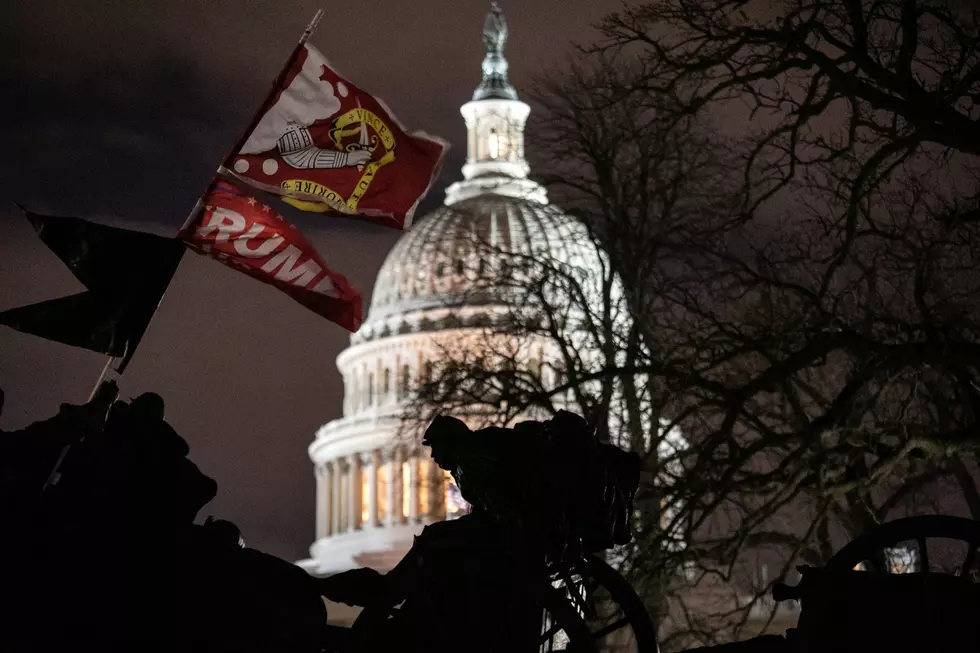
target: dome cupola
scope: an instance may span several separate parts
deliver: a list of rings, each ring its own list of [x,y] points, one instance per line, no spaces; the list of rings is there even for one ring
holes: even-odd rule
[[[482,78],[470,101],[463,105],[460,110],[467,128],[467,160],[462,169],[464,180],[453,184],[447,190],[445,204],[449,205],[486,193],[492,193],[547,204],[547,197],[543,187],[528,179],[529,166],[525,159],[524,144],[524,128],[531,108],[519,99],[507,76],[508,63],[503,53],[508,33],[507,24],[502,11],[496,2],[492,2],[484,23],[483,33],[484,57],[482,64]]]

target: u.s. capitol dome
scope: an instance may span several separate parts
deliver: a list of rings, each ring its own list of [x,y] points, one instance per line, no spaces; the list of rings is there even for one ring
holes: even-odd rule
[[[484,29],[483,77],[471,100],[460,108],[468,130],[467,160],[462,170],[464,179],[448,187],[444,205],[421,219],[394,246],[378,274],[366,321],[337,360],[345,388],[343,417],[321,426],[308,450],[317,475],[316,536],[309,559],[299,563],[311,573],[323,576],[359,566],[370,566],[383,570],[391,568],[410,548],[412,540],[426,524],[456,516],[464,506],[450,480],[421,452],[405,445],[398,433],[406,397],[427,376],[443,342],[459,342],[466,334],[483,328],[504,299],[488,284],[475,283],[474,275],[489,274],[495,262],[484,260],[487,244],[498,250],[559,261],[587,273],[601,264],[582,224],[549,204],[544,188],[530,178],[524,151],[524,127],[530,110],[507,80],[507,62],[501,53],[507,32],[501,11],[493,4]],[[331,621],[344,622],[343,609],[331,612]]]

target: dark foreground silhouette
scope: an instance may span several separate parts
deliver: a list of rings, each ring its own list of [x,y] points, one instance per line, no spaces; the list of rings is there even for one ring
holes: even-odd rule
[[[446,653],[464,650],[468,653],[536,653],[561,639],[558,630],[571,639],[556,649],[596,653],[604,642],[642,653],[656,653],[656,633],[644,606],[625,580],[594,554],[632,540],[628,523],[640,474],[640,457],[599,441],[583,419],[565,411],[546,422],[522,422],[512,429],[492,428],[472,431],[456,418],[439,417],[429,426],[422,444],[429,446],[436,464],[450,472],[473,512],[459,519],[427,526],[403,560],[385,577],[362,576],[360,601],[351,596],[349,602],[366,607],[348,634],[335,640],[336,651],[401,651],[407,653]],[[594,635],[604,629],[610,637]]]
[[[85,406],[63,405],[57,416],[16,432],[0,433],[0,476],[2,480],[2,566],[4,607],[0,637],[0,651],[321,651],[327,615],[320,595],[323,584],[290,563],[243,546],[238,528],[228,522],[210,519],[204,524],[193,524],[201,508],[216,495],[217,485],[189,460],[187,443],[164,421],[164,405],[159,395],[145,394],[128,403],[99,399]],[[56,479],[49,476],[65,451]]]
[[[553,593],[556,574],[584,573],[588,554],[630,540],[628,521],[639,473],[639,458],[597,442],[581,418],[565,413],[548,423],[525,423],[514,430],[471,431],[452,418],[439,418],[426,433],[436,461],[453,474],[475,513],[457,521],[428,527],[396,570],[386,577],[365,568],[317,580],[290,563],[245,546],[236,525],[212,518],[195,525],[199,512],[217,494],[217,485],[188,459],[189,446],[164,419],[164,400],[151,392],[129,402],[114,401],[115,387],[103,386],[106,391],[84,406],[64,404],[56,416],[16,432],[0,432],[0,573],[3,577],[0,651],[85,651],[294,652],[400,650],[457,651],[461,638],[470,640],[468,652],[537,651],[543,607],[550,601],[576,620],[573,600]],[[370,608],[354,630],[329,628],[323,598]],[[392,620],[387,610],[397,602],[404,609]],[[554,594],[537,596],[529,587]]]
[[[386,576],[365,568],[318,580],[289,563],[246,547],[236,525],[212,518],[195,525],[199,511],[216,495],[217,485],[188,460],[188,444],[165,422],[162,398],[146,393],[129,403],[115,402],[112,390],[84,406],[63,405],[56,417],[0,436],[0,652],[85,651],[343,653],[401,652],[532,653],[543,649],[595,653],[604,649],[656,653],[656,633],[646,609],[627,582],[595,554],[630,541],[629,518],[641,468],[638,457],[599,441],[581,418],[563,411],[547,422],[525,422],[512,429],[469,430],[459,419],[437,418],[424,439],[438,465],[451,472],[473,512],[459,520],[427,526],[400,564]],[[980,585],[970,580],[980,549],[980,522],[929,515],[888,523],[844,547],[821,569],[806,570],[799,588],[783,588],[780,599],[801,598],[804,606],[799,625],[788,637],[768,636],[711,650],[749,653],[823,651],[980,651]],[[966,556],[956,576],[931,573],[922,554],[923,573],[899,576],[852,571],[859,562],[880,566],[883,548],[928,537],[966,542]],[[365,608],[351,629],[330,628],[323,598]]]

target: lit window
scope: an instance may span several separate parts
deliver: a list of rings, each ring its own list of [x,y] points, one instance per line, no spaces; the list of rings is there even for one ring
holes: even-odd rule
[[[495,128],[491,128],[489,136],[489,154],[490,158],[494,159],[498,158],[500,146],[499,137]]]

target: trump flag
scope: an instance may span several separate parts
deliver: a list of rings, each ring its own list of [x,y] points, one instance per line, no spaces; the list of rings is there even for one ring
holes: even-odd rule
[[[447,146],[445,142],[419,132],[407,133],[381,100],[360,89],[331,68],[321,53],[308,44],[302,45],[290,61],[280,83],[260,112],[260,117],[239,151],[231,155],[219,170],[264,191],[281,195],[286,202],[306,211],[351,215],[399,229],[408,229],[417,206],[437,177]]]
[[[224,182],[217,182],[202,198],[203,208],[192,222],[180,232],[179,238],[195,251],[213,258],[250,276],[278,288],[306,307],[352,332],[358,329],[362,321],[362,302],[360,294],[352,288],[346,278],[330,270],[313,247],[294,226],[287,223],[268,206]]]

